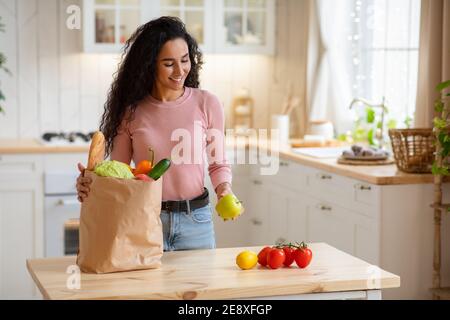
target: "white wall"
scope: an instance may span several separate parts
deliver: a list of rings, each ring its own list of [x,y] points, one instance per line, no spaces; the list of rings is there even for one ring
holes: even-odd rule
[[[68,16],[65,11],[68,6],[73,4],[81,6],[82,0],[0,0],[0,15],[6,26],[6,33],[0,35],[0,51],[5,53],[12,76],[0,72],[0,85],[7,100],[3,103],[6,115],[0,115],[0,138],[20,138],[37,137],[47,131],[63,131],[80,130],[85,132],[95,130],[98,126],[107,92],[119,60],[119,55],[103,54],[86,54],[82,52],[82,30],[69,30],[65,25]],[[227,117],[229,119],[231,101],[237,90],[243,86],[248,87],[256,103],[255,128],[267,128],[270,122],[270,114],[278,112],[286,94],[288,81],[292,79],[296,94],[305,95],[306,36],[308,0],[278,0],[277,5],[277,55],[273,57],[258,55],[205,55],[205,64],[201,75],[202,87],[215,93],[225,105]],[[304,103],[302,108],[293,113],[291,134],[296,137],[302,129],[301,121],[303,117]]]

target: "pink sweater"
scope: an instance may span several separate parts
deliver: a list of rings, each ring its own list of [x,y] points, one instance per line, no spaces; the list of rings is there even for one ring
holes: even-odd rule
[[[163,102],[149,96],[138,105],[133,119],[129,124],[124,120],[114,140],[111,160],[121,161],[129,164],[132,159],[135,164],[149,157],[148,150],[150,146],[155,152],[155,163],[164,158],[172,159],[172,165],[163,176],[163,200],[183,200],[195,198],[203,193],[204,183],[204,170],[207,164],[210,178],[214,189],[223,182],[232,182],[231,166],[226,162],[224,136],[224,114],[222,106],[216,96],[204,90],[186,87],[184,94],[175,101]],[[208,129],[215,129],[222,133],[213,140],[206,136]],[[214,145],[218,147],[211,157],[208,147],[213,147]],[[196,136],[199,142],[195,143]],[[187,147],[180,150],[183,145]],[[181,158],[187,160],[182,162]]]

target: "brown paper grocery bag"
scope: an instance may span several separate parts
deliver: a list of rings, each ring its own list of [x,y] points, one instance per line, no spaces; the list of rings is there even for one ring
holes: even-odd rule
[[[129,179],[120,179],[108,177],[101,177],[86,169],[85,176],[92,178],[89,195],[83,202],[81,208],[79,235],[79,250],[77,258],[77,264],[83,272],[94,273],[106,273],[133,270],[156,268],[160,267],[163,250],[163,243],[162,224],[160,219],[162,195],[162,178],[152,182]]]

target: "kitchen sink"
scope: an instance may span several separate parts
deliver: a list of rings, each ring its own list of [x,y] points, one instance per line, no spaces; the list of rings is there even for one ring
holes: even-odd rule
[[[292,148],[291,151],[297,154],[298,154],[315,158],[337,158],[341,155],[343,151],[349,149],[348,145],[345,147],[325,147],[303,148]]]

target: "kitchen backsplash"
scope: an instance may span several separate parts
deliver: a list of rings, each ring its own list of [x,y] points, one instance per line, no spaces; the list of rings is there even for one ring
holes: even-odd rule
[[[6,27],[6,32],[0,36],[0,51],[4,53],[8,60],[7,67],[12,71],[12,76],[0,74],[0,83],[7,100],[4,104],[5,114],[0,114],[0,138],[22,138],[37,137],[47,131],[77,131],[88,132],[97,129],[108,90],[119,61],[120,55],[82,53],[82,30],[70,30],[65,27],[66,9],[69,5],[81,5],[81,0],[1,0],[0,5],[0,14]],[[202,88],[209,90],[218,96],[224,105],[228,123],[230,119],[230,109],[233,96],[241,87],[247,87],[255,101],[256,109],[254,123],[256,128],[268,128],[270,115],[277,112],[286,92],[286,85],[289,77],[296,79],[295,89],[302,95],[305,85],[300,75],[304,69],[305,51],[298,43],[293,45],[286,41],[289,36],[289,26],[294,26],[293,19],[278,19],[278,29],[283,30],[283,37],[277,40],[277,55],[273,57],[261,55],[206,55],[201,77]],[[301,9],[307,1],[283,0],[278,6],[279,15],[285,14],[295,7]],[[298,68],[297,72],[290,71],[294,68]],[[296,65],[291,69],[289,63]]]

